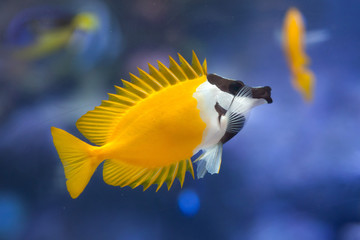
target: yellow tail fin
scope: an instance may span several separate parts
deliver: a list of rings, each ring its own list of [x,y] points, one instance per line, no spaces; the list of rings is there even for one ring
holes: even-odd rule
[[[92,146],[84,142],[72,135],[63,130],[53,127],[52,126],[51,130],[53,138],[54,144],[57,150],[62,163],[64,167],[65,176],[67,180],[66,182],[67,188],[72,198],[77,198],[82,192],[88,183],[95,170],[101,161],[97,160],[97,155],[94,154],[94,150],[98,147]]]

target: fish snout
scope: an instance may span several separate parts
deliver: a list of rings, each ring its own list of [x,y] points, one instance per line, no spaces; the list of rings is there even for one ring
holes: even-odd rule
[[[252,97],[258,99],[265,99],[269,104],[273,102],[272,98],[271,97],[271,88],[268,86],[264,86],[266,87],[262,87],[252,88]]]

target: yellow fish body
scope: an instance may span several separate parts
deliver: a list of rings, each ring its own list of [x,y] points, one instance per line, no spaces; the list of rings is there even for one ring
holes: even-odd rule
[[[64,167],[67,187],[71,197],[76,198],[83,191],[98,165],[104,161],[103,176],[105,182],[110,185],[123,187],[128,186],[134,188],[140,185],[144,185],[144,190],[154,184],[158,185],[157,190],[166,182],[169,190],[174,180],[178,178],[182,187],[187,170],[194,176],[193,166],[190,158],[202,149],[203,153],[198,159],[197,177],[203,177],[207,171],[213,174],[219,172],[221,160],[222,145],[240,131],[244,123],[247,114],[253,106],[272,102],[269,87],[249,88],[240,81],[224,79],[214,74],[207,74],[206,59],[202,65],[193,51],[193,59],[191,65],[179,54],[180,65],[171,56],[169,69],[159,61],[159,70],[149,64],[149,73],[139,69],[139,77],[130,74],[132,82],[123,81],[123,87],[116,87],[116,94],[109,94],[109,100],[103,101],[101,105],[85,114],[77,121],[76,126],[83,135],[97,146],[91,146],[59,128],[51,127],[54,143]]]
[[[313,97],[314,80],[314,74],[307,67],[309,63],[309,59],[305,52],[305,30],[303,18],[300,12],[295,8],[290,8],[287,12],[284,20],[283,29],[282,33],[283,33],[282,39],[283,47],[288,63],[292,76],[292,82],[294,86],[302,95],[306,101],[311,101]]]

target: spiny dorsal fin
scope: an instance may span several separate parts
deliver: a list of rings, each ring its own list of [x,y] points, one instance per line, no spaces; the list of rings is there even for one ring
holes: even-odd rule
[[[157,168],[143,168],[130,165],[114,160],[106,160],[104,164],[103,173],[103,177],[105,182],[110,185],[123,187],[128,186],[135,188],[141,185],[144,187],[144,191],[154,184],[158,185],[156,192],[160,189],[164,182],[166,182],[168,186],[168,190],[170,189],[176,177],[179,181],[182,188],[184,180],[185,179],[186,171],[190,172],[194,179],[194,173],[192,163],[190,159],[187,160],[183,160],[177,163],[168,166]]]
[[[116,92],[115,94],[108,94],[110,99],[102,101],[102,104],[84,115],[77,121],[76,126],[83,135],[92,142],[98,145],[102,145],[106,143],[123,114],[130,108],[149,96],[155,92],[165,89],[181,82],[195,79],[207,74],[206,59],[202,65],[201,65],[194,51],[192,53],[192,63],[191,65],[178,53],[180,64],[178,64],[173,58],[169,57],[169,68],[160,62],[158,62],[159,70],[149,64],[149,74],[143,70],[138,68],[139,76],[130,73],[131,82],[123,80],[122,79],[123,87],[115,86]],[[166,181],[170,184],[172,179]]]

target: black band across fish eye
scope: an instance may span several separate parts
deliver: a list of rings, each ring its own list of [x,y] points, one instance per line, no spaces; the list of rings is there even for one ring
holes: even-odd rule
[[[234,80],[226,79],[215,74],[208,74],[207,77],[207,79],[209,83],[214,85],[220,89],[221,91],[229,93],[235,96],[245,85],[243,82]]]
[[[245,85],[240,82],[236,81],[235,81],[231,83],[230,83],[228,87],[229,88],[229,92],[233,95],[236,95],[244,86]]]

